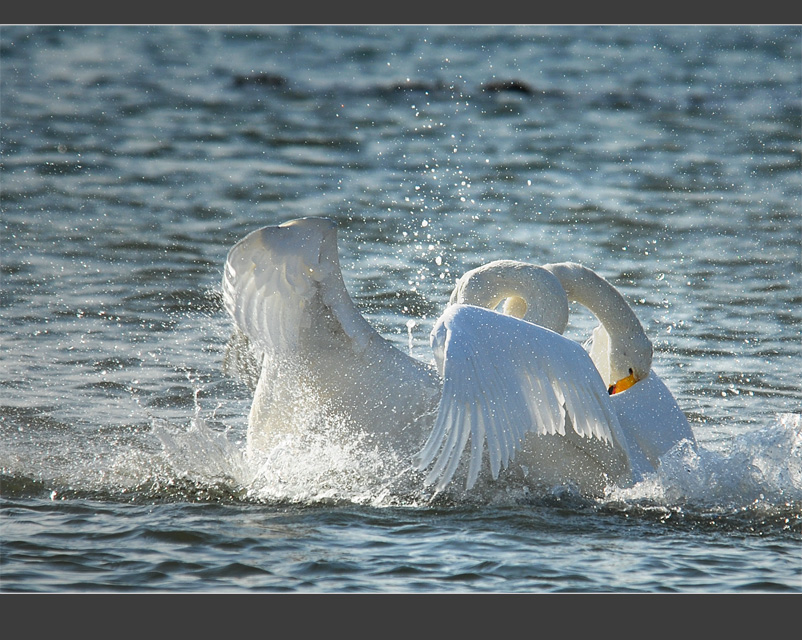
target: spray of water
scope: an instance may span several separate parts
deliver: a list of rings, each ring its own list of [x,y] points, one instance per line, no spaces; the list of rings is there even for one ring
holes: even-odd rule
[[[637,501],[646,500],[669,507],[692,504],[696,508],[712,511],[731,512],[755,507],[793,509],[795,505],[802,505],[802,414],[781,414],[775,423],[758,430],[734,436],[722,449],[707,448],[703,445],[695,448],[684,442],[665,454],[657,471],[632,487],[611,489],[608,496],[610,500]]]

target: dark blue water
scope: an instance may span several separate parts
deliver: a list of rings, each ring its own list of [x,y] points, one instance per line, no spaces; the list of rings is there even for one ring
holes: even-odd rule
[[[578,592],[802,592],[802,294],[802,28],[789,27],[245,27],[1,27],[0,32],[0,239],[0,492],[2,498],[0,588],[4,591]],[[231,325],[222,307],[220,284],[226,252],[237,240],[258,227],[312,214],[336,219],[346,285],[363,313],[384,335],[428,360],[427,337],[459,274],[492,259],[584,262],[612,281],[627,297],[656,345],[655,367],[678,399],[701,445],[698,455],[679,451],[643,482],[592,501],[558,487],[542,495],[502,484],[495,492],[438,495],[416,487],[404,465],[361,442],[314,435],[286,445],[256,467],[243,457],[250,391],[221,372]],[[592,328],[591,318],[574,311],[568,333],[581,338]]]

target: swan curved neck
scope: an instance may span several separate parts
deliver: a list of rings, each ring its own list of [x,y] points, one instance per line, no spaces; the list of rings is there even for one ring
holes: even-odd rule
[[[653,347],[640,322],[622,295],[606,280],[590,269],[575,263],[544,264],[544,268],[556,276],[570,299],[584,306],[596,316],[610,337],[610,366],[618,371],[611,372],[616,376],[626,376],[630,367],[636,368],[636,373],[640,379],[648,375],[651,365]]]
[[[641,324],[624,298],[609,282],[587,267],[574,263],[544,264],[544,268],[556,276],[564,289],[569,299],[581,304],[591,311],[608,330],[614,326],[621,327],[621,331],[634,332],[643,332]]]
[[[449,304],[462,303],[494,309],[503,302],[503,312],[552,330],[560,334],[565,330],[568,320],[568,300],[562,286],[556,277],[544,268],[527,263],[510,260],[499,260],[481,266],[466,273],[459,279],[451,296]]]

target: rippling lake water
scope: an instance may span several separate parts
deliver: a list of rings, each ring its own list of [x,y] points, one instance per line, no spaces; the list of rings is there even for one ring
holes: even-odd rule
[[[0,590],[6,592],[500,592],[802,592],[802,295],[799,284],[802,261],[802,29],[796,27],[244,27],[4,27],[0,28],[1,244],[0,287],[0,463],[2,500]],[[257,465],[243,457],[250,391],[221,372],[231,324],[223,309],[220,283],[227,250],[258,227],[318,214],[336,219],[345,284],[366,318],[399,346],[428,361],[428,334],[460,274],[492,259],[585,263],[613,282],[629,300],[656,345],[655,367],[686,412],[700,445],[699,452],[673,451],[654,476],[593,501],[558,487],[541,495],[501,483],[493,492],[450,491],[437,496],[409,480],[409,467],[360,442],[311,434],[302,442],[289,442]],[[573,309],[568,334],[581,340],[593,327],[591,316]]]

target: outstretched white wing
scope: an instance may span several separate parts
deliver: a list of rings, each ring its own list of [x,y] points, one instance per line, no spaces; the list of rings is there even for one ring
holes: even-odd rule
[[[335,222],[326,218],[306,218],[275,226],[264,227],[249,234],[230,250],[225,266],[223,282],[224,305],[240,331],[265,354],[293,353],[298,350],[302,331],[309,329],[318,316],[316,305],[325,307],[336,323],[358,347],[363,348],[376,333],[356,309],[346,291],[338,261]]]
[[[416,458],[416,467],[423,469],[436,459],[426,479],[427,484],[436,483],[437,490],[443,489],[451,480],[470,440],[470,457],[466,487],[471,488],[477,480],[486,444],[493,478],[513,459],[528,432],[558,437],[565,435],[567,415],[576,434],[626,448],[619,424],[600,376],[588,355],[578,343],[537,325],[482,308],[468,305],[452,305],[439,320],[432,333],[432,347],[444,384],[436,422],[427,442]]]

